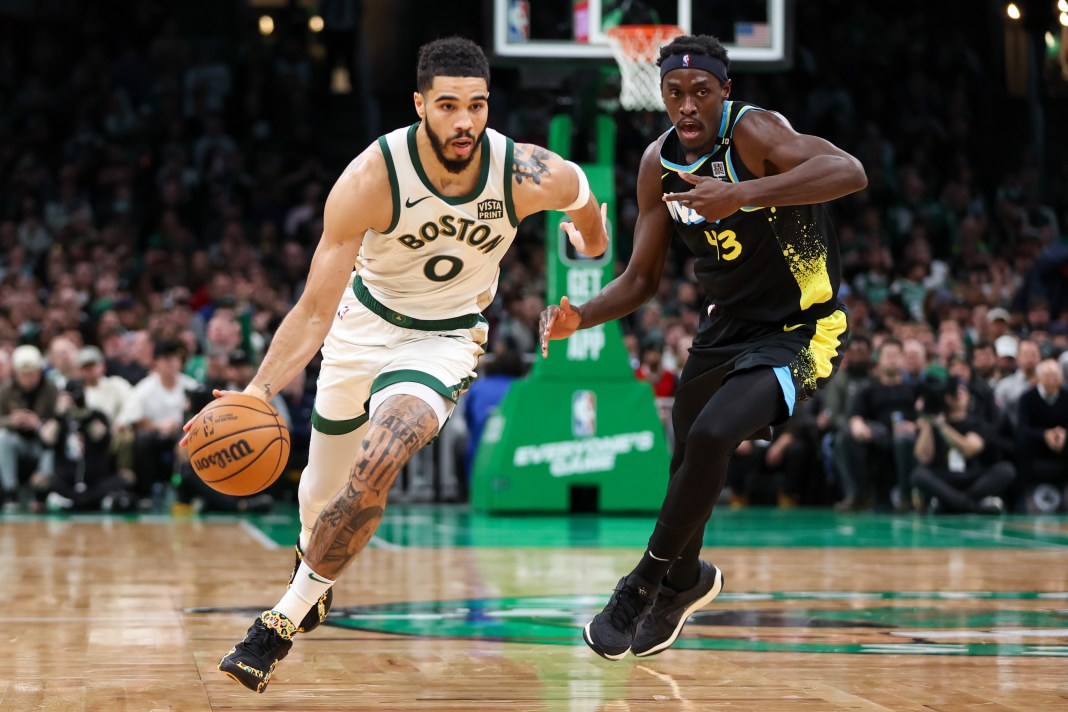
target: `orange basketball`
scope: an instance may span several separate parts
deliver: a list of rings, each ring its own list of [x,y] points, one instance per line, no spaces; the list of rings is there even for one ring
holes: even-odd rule
[[[255,397],[243,394],[230,394],[213,400],[194,419],[190,430],[187,449],[192,467],[201,480],[217,491],[234,496],[248,496],[260,492],[275,482],[286,466],[290,451],[290,436],[283,420],[272,406]]]

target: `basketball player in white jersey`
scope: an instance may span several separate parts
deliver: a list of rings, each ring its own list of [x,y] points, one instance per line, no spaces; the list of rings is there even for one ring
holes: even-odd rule
[[[299,486],[301,530],[296,568],[287,591],[276,606],[256,619],[245,638],[224,656],[218,668],[250,689],[263,692],[278,661],[287,655],[295,634],[312,629],[326,617],[332,583],[372,537],[381,519],[392,482],[413,454],[436,437],[474,373],[487,338],[487,323],[479,313],[493,301],[501,262],[523,218],[542,210],[563,210],[573,222],[562,225],[578,252],[600,256],[608,245],[603,213],[581,169],[544,148],[514,142],[487,127],[489,64],[480,47],[466,39],[448,38],[429,43],[420,50],[415,105],[420,122],[381,137],[354,160],[337,180],[326,202],[323,234],[313,259],[304,293],[279,327],[258,372],[244,392],[268,401],[305,367],[322,344],[323,363],[316,396],[309,460]]]

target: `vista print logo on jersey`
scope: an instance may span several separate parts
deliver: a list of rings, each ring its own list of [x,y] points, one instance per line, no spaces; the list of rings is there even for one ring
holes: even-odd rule
[[[503,216],[503,204],[501,200],[493,199],[488,199],[478,203],[478,218],[481,220],[486,220],[501,219]]]

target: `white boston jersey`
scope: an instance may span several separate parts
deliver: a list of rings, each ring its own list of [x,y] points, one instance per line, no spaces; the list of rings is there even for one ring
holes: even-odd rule
[[[498,283],[500,262],[515,238],[518,224],[512,199],[513,140],[487,128],[482,140],[479,179],[471,194],[454,197],[441,195],[430,181],[420,161],[416,145],[417,124],[394,131],[378,139],[388,167],[394,214],[386,232],[366,231],[356,265],[358,276],[371,296],[390,309],[417,320],[447,319],[480,312],[492,302]]]

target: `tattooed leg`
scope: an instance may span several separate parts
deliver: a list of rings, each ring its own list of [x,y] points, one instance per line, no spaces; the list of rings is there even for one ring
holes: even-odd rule
[[[314,528],[305,558],[311,568],[321,576],[334,580],[367,544],[380,523],[389,491],[397,475],[414,454],[436,436],[439,424],[436,413],[421,399],[408,395],[396,395],[385,400],[372,419],[365,438],[358,452],[348,483],[323,510]]]

